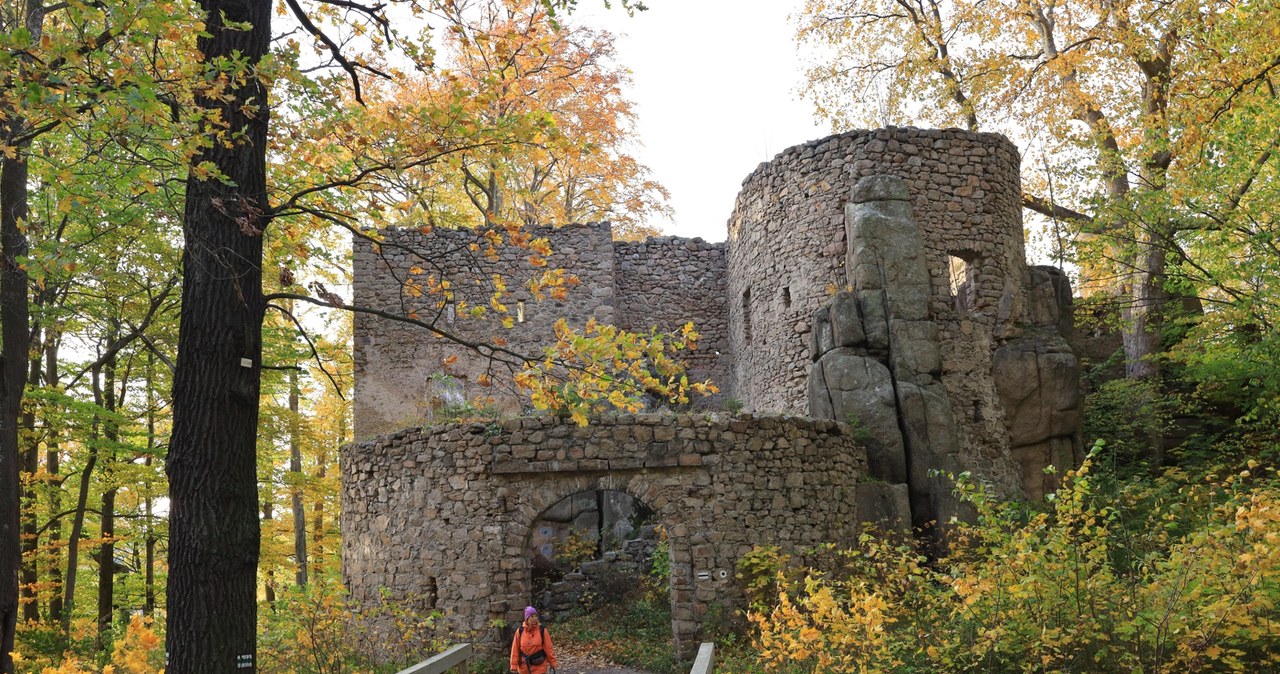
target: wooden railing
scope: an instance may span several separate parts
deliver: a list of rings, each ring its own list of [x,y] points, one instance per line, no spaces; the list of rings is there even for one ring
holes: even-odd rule
[[[445,674],[452,671],[456,671],[464,674],[468,673],[468,666],[474,655],[474,650],[471,643],[465,643],[456,646],[427,660],[401,670],[398,674]]]
[[[429,659],[401,670],[398,674],[445,674],[455,670],[463,674],[467,674],[469,662],[474,656],[474,649],[470,643],[465,643],[453,647],[448,650]],[[689,674],[713,674],[714,668],[714,643],[706,642],[701,644]]]
[[[714,670],[714,643],[708,642],[704,642],[700,646],[693,665],[690,674],[712,674]]]

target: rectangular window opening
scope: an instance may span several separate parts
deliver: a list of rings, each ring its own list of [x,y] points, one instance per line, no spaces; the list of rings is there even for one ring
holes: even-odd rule
[[[974,313],[977,307],[978,287],[976,273],[978,266],[978,257],[974,254],[959,253],[950,255],[948,262],[948,285],[956,310],[965,313]]]

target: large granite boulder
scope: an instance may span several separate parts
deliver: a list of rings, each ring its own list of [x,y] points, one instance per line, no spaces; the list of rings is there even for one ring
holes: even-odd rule
[[[937,325],[928,319],[931,288],[923,244],[905,184],[894,176],[872,176],[857,182],[846,210],[848,233],[847,272],[852,291],[838,293],[814,315],[811,351],[815,361],[809,373],[810,416],[855,422],[863,429],[870,476],[883,481],[883,487],[867,488],[864,519],[898,527],[922,525],[960,512],[948,485],[940,484],[935,469],[953,466],[952,456],[957,450],[957,432],[948,397],[938,378],[942,368]]]
[[[972,516],[972,510],[953,495],[952,475],[961,471],[961,415],[1001,412],[1009,441],[992,443],[1007,468],[1005,486],[1037,499],[1056,486],[1049,464],[1064,470],[1080,460],[1079,430],[1081,405],[1078,362],[1064,338],[1072,324],[1070,284],[1065,275],[1052,267],[1032,267],[1026,272],[1027,304],[1024,308],[1013,287],[1006,287],[995,306],[999,325],[991,361],[993,392],[967,402],[944,385],[940,325],[930,315],[933,293],[924,244],[905,183],[894,176],[871,176],[856,183],[846,209],[846,276],[851,290],[835,294],[830,303],[817,311],[812,323],[809,398],[811,416],[859,424],[868,454],[868,470],[877,481],[859,494],[861,518],[902,527],[906,521],[915,527]],[[980,295],[980,286],[962,286],[956,294]]]
[[[902,483],[907,481],[907,464],[902,436],[899,430],[894,384],[888,368],[873,358],[863,355],[849,347],[840,347],[823,354],[810,370],[810,416],[833,419],[855,425],[861,432],[862,443],[867,451],[868,471],[871,477],[891,483]]]
[[[1039,499],[1056,487],[1058,476],[1081,461],[1082,446],[1079,435],[1083,401],[1079,381],[1080,375],[1078,362],[1068,343],[1055,332],[1040,332],[1003,345],[994,352],[992,359],[992,373],[1002,407],[1012,455],[1021,467],[1023,492],[1028,498]],[[1057,474],[1044,472],[1049,464],[1058,468]]]

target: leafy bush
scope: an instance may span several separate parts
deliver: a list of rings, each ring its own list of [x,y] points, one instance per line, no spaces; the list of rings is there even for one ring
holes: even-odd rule
[[[930,564],[913,548],[868,535],[857,549],[846,551],[840,570],[797,579],[777,574],[778,592],[768,608],[750,613],[762,665],[769,672],[956,671],[1191,672],[1272,670],[1280,660],[1280,494],[1275,472],[1253,461],[1233,470],[1196,477],[1178,469],[1155,479],[1121,481],[1093,474],[1097,447],[1088,462],[1067,476],[1045,512],[1031,512],[1024,505],[995,502],[978,486],[961,480],[957,490],[980,514],[975,525],[957,525],[950,555]]]
[[[14,655],[16,671],[21,673],[60,674],[87,674],[100,672],[104,674],[161,674],[164,668],[164,652],[162,636],[155,630],[151,620],[135,614],[113,644],[109,661],[100,662],[92,655],[84,655],[77,651],[65,651],[58,656],[28,657],[27,650],[37,653],[31,646],[40,642],[46,634],[38,629],[24,630],[28,637],[36,637],[31,641],[24,640]],[[84,653],[94,653],[91,649],[85,648]],[[41,664],[46,658],[49,664]]]
[[[341,585],[319,581],[303,587],[292,587],[284,591],[273,606],[260,613],[259,655],[262,671],[301,674],[339,674],[347,672],[394,672],[409,664],[416,663],[444,650],[450,644],[436,632],[439,613],[419,614],[394,601],[385,600],[378,606],[361,608],[349,599]]]
[[[1130,474],[1147,470],[1148,446],[1151,438],[1166,432],[1180,404],[1178,397],[1159,391],[1159,384],[1153,382],[1118,379],[1104,382],[1086,397],[1084,433],[1089,440],[1104,440],[1106,450],[1099,458],[1108,470],[1122,474]]]
[[[576,570],[583,563],[595,559],[597,555],[598,545],[592,534],[573,529],[563,542],[558,543],[556,547],[556,561],[566,566],[571,570]]]
[[[790,585],[795,579],[786,574],[791,568],[791,557],[777,545],[755,546],[737,562],[735,575],[750,605],[757,610],[771,605],[781,589]]]

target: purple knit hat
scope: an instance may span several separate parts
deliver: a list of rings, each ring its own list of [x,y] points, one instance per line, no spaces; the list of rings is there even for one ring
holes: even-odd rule
[[[538,610],[531,606],[527,606],[524,610],[524,620],[528,620],[531,616],[538,615]]]

